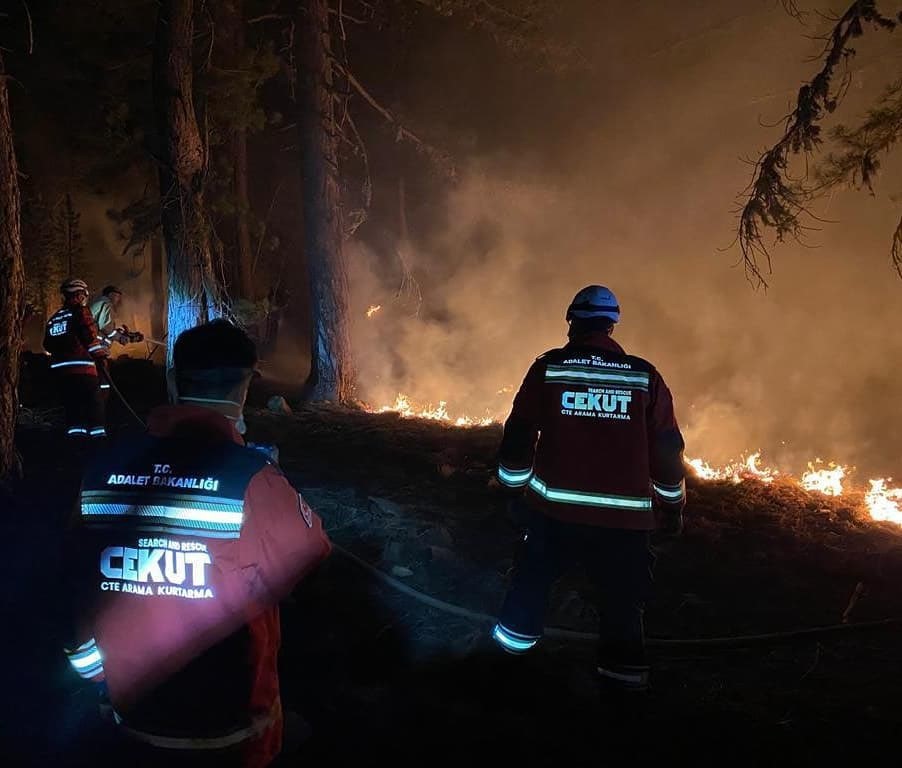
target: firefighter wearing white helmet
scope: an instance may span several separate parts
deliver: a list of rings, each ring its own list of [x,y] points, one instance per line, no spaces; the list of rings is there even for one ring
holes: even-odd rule
[[[51,368],[64,406],[67,435],[73,439],[106,437],[104,409],[100,386],[108,381],[106,367],[108,348],[101,337],[87,304],[89,293],[86,281],[70,277],[59,286],[63,301],[61,308],[47,321],[43,347],[51,354]]]
[[[498,459],[497,478],[524,510],[528,521],[511,584],[492,637],[504,650],[517,655],[535,647],[542,636],[547,596],[554,581],[578,561],[597,585],[600,639],[597,651],[597,680],[606,697],[646,690],[648,679],[643,633],[643,606],[651,594],[653,558],[649,535],[656,528],[675,536],[680,532],[685,498],[683,440],[675,417],[671,393],[657,369],[646,360],[628,354],[610,336],[622,313],[615,293],[602,285],[590,285],[577,292],[567,310],[568,344],[540,355],[527,373],[506,422]]]

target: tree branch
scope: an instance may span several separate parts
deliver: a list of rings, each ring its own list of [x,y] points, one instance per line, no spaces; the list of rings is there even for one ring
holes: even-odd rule
[[[402,125],[398,119],[386,108],[382,106],[349,70],[339,62],[335,61],[334,66],[342,73],[354,90],[378,112],[383,116],[385,120],[396,128],[396,141],[407,140],[414,144],[419,150],[445,169],[450,175],[454,175],[454,171],[447,153],[442,152],[426,142]]]
[[[285,20],[293,17],[289,14],[285,14],[269,13],[248,19],[246,23],[249,25],[260,23],[269,20]]]
[[[891,250],[892,265],[901,278],[902,276],[902,219],[901,217],[894,232]]]
[[[28,3],[23,0],[22,4],[26,14],[28,29],[29,40],[28,53],[32,55],[34,46],[33,22]]]
[[[806,230],[801,219],[810,214],[807,207],[815,191],[805,186],[804,180],[792,180],[789,176],[789,164],[792,157],[800,154],[809,155],[822,143],[820,122],[836,109],[846,89],[843,82],[837,91],[833,85],[837,67],[856,54],[850,43],[862,35],[864,22],[883,29],[893,29],[897,23],[879,13],[875,0],[855,0],[837,21],[827,40],[821,70],[799,90],[796,105],[786,119],[783,135],[777,143],[763,153],[754,165],[753,178],[744,192],[744,202],[739,210],[739,224],[737,237],[747,277],[756,285],[767,287],[761,262],[765,262],[767,275],[772,272],[771,256],[763,238],[765,229],[774,229],[778,243],[788,235],[800,240]]]

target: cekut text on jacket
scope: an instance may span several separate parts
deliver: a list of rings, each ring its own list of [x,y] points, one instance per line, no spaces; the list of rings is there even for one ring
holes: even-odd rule
[[[515,398],[511,412],[505,424],[497,472],[499,481],[509,488],[526,488],[530,504],[553,518],[564,521],[635,530],[654,530],[653,496],[665,507],[681,509],[685,501],[684,469],[682,459],[683,441],[674,413],[671,393],[657,370],[645,360],[628,354],[605,333],[592,333],[571,341],[564,347],[543,353],[531,366]]]
[[[329,554],[331,547],[321,521],[273,463],[263,453],[243,446],[243,439],[225,416],[200,406],[164,406],[150,413],[149,433],[117,441],[95,459],[84,475],[76,521],[68,547],[73,597],[73,635],[66,650],[72,665],[85,679],[105,680],[118,724],[133,738],[165,749],[239,748],[253,756],[245,765],[265,765],[280,749],[282,719],[277,667],[280,633],[278,604],[302,578]]]

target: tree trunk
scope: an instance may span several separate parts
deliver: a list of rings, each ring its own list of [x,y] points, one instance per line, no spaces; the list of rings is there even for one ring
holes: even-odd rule
[[[20,471],[20,462],[15,446],[15,430],[18,412],[18,381],[25,297],[24,272],[22,256],[19,188],[17,163],[14,149],[7,83],[2,55],[0,50],[0,478],[5,479]]]
[[[238,280],[238,292],[241,297],[253,301],[256,297],[255,283],[253,275],[253,252],[251,241],[249,221],[250,207],[248,188],[247,131],[240,127],[232,130],[224,149],[232,169],[232,191],[236,208],[234,216],[229,219],[228,235],[236,253],[235,270]],[[244,56],[246,44],[244,10],[244,0],[219,0],[214,9],[215,13],[214,64],[224,71],[236,72],[246,65]]]
[[[251,242],[249,223],[250,206],[248,190],[247,138],[245,129],[238,129],[232,135],[232,149],[234,165],[234,192],[238,206],[236,216],[238,258],[240,293],[242,297],[252,301],[256,300],[256,293],[253,272],[253,254]]]
[[[150,240],[151,258],[151,281],[152,295],[150,307],[151,335],[157,340],[162,340],[166,334],[166,306],[163,279],[163,254],[160,236],[155,234]]]
[[[203,187],[207,164],[207,147],[198,125],[193,96],[192,44],[194,31],[193,0],[161,0],[156,31],[153,77],[154,100],[160,147],[161,220],[168,265],[168,316],[167,361],[171,366],[173,345],[181,332],[218,315],[220,297],[213,271],[209,232],[204,206]]]
[[[354,392],[348,320],[349,286],[347,267],[344,257],[339,178],[338,131],[334,118],[334,99],[328,0],[308,0],[301,4],[297,19],[297,46],[300,143],[302,151],[304,245],[309,277],[311,308],[311,370],[304,388],[305,399],[320,401],[350,401]]]

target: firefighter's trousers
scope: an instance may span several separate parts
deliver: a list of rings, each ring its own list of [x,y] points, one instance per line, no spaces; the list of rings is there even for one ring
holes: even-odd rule
[[[72,438],[94,438],[106,436],[105,423],[105,406],[100,387],[100,382],[97,376],[84,374],[62,374],[58,374],[57,383],[65,412],[66,432]]]
[[[575,565],[581,564],[597,590],[597,605],[600,621],[597,653],[599,674],[612,684],[643,689],[648,681],[644,644],[644,607],[652,592],[654,556],[651,550],[648,532],[607,528],[561,522],[534,511],[528,514],[529,524],[517,554],[512,580],[500,615],[496,638],[510,651],[519,645],[525,650],[542,636],[549,591],[556,580]]]

